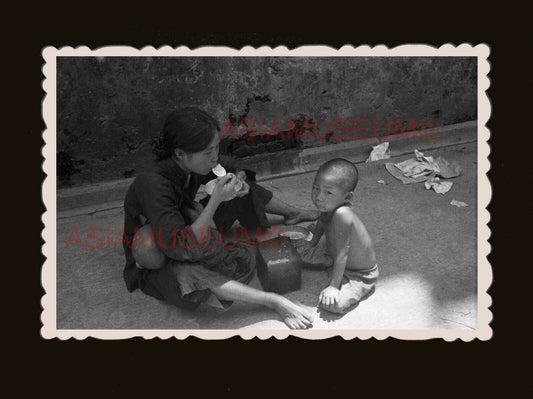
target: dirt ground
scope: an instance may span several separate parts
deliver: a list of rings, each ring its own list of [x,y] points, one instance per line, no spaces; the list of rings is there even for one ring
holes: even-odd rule
[[[455,185],[444,195],[425,189],[423,183],[405,185],[388,173],[381,161],[359,165],[360,181],[357,190],[355,209],[367,228],[373,240],[380,269],[380,276],[375,293],[346,315],[336,316],[319,311],[316,306],[321,287],[328,280],[324,271],[303,271],[301,289],[285,296],[300,302],[316,315],[313,329],[475,329],[477,323],[478,273],[477,250],[477,143],[428,151],[425,155],[440,155],[449,161],[456,161],[462,168],[461,175],[451,180]],[[237,303],[224,312],[203,308],[190,312],[162,303],[138,290],[132,293],[127,292],[122,276],[124,261],[122,247],[92,249],[73,243],[65,247],[74,226],[85,243],[87,228],[96,227],[105,232],[109,227],[111,247],[123,223],[123,212],[120,207],[102,212],[58,219],[57,226],[57,329],[287,329],[275,312],[259,306]],[[306,208],[312,208],[310,193],[314,172],[267,181],[260,183],[285,201]],[[469,205],[459,208],[449,203],[453,198]],[[409,155],[391,159],[395,163],[413,156]],[[252,285],[260,286],[256,277]],[[274,224],[281,221],[273,218]]]

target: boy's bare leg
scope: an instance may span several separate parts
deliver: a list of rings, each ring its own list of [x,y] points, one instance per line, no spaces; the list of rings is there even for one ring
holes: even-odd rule
[[[287,326],[293,329],[302,329],[309,328],[312,324],[313,318],[306,310],[280,295],[274,293],[266,292],[253,288],[239,282],[231,280],[215,288],[210,288],[214,295],[221,300],[240,301],[257,304],[266,306],[276,311],[280,314]]]
[[[271,200],[267,203],[264,210],[268,213],[280,215],[285,217],[285,224],[290,225],[296,224],[300,222],[316,220],[320,216],[320,212],[317,210],[308,210],[297,208],[282,201],[274,196],[273,196]]]

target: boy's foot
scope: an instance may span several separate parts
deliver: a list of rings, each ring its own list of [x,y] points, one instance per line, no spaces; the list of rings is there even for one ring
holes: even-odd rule
[[[312,326],[313,318],[305,309],[282,296],[277,296],[274,305],[274,309],[282,316],[283,320],[288,327],[292,329],[306,329]]]
[[[298,210],[285,217],[284,222],[287,225],[293,225],[301,222],[308,221],[313,221],[317,219],[320,215],[320,211],[316,210]]]

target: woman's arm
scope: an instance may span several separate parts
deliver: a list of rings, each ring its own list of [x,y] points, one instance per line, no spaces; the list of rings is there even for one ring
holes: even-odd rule
[[[137,183],[134,188],[144,214],[148,218],[149,222],[154,229],[155,237],[158,247],[166,256],[172,259],[187,262],[202,262],[209,266],[218,264],[224,259],[224,251],[221,247],[219,234],[215,231],[206,234],[205,229],[214,229],[212,220],[214,212],[220,203],[232,192],[234,193],[234,184],[219,184],[215,191],[216,193],[192,225],[188,225],[179,208],[181,201],[180,192],[176,192],[169,180],[157,174],[150,174],[137,177]]]
[[[214,189],[207,204],[191,226],[196,238],[199,240],[203,237],[203,229],[216,228],[213,218],[214,214],[221,202],[228,200],[235,195],[236,178],[230,175],[226,175],[219,180]]]

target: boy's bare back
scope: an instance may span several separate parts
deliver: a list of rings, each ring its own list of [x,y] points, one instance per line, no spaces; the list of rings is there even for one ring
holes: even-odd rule
[[[376,264],[376,258],[371,239],[364,225],[356,214],[348,205],[337,208],[329,218],[323,220],[327,244],[327,249],[330,256],[335,260],[337,256],[345,254],[346,258],[346,269],[357,270],[363,270],[373,268]]]

